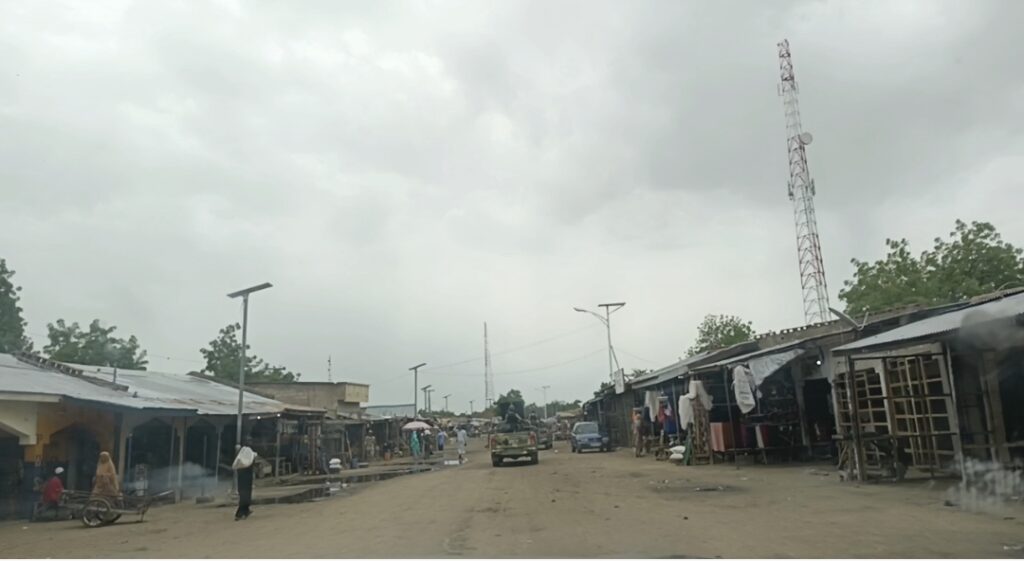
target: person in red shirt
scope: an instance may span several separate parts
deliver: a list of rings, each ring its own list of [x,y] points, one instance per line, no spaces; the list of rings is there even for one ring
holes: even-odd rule
[[[56,516],[59,512],[60,499],[64,489],[63,483],[60,477],[64,470],[62,467],[56,467],[54,474],[45,484],[42,491],[42,512],[53,510]]]

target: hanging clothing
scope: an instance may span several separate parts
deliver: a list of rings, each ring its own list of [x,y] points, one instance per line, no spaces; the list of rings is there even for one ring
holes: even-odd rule
[[[659,411],[659,403],[658,399],[659,395],[658,392],[649,390],[645,392],[644,404],[648,409],[649,418],[652,423],[656,421]]]
[[[680,396],[678,405],[680,422],[680,426],[685,429],[695,420],[695,413],[694,404],[697,400],[705,411],[710,411],[712,404],[712,397],[705,389],[702,382],[698,380],[691,380],[689,384],[689,390],[687,394]]]
[[[738,365],[733,370],[733,386],[737,405],[742,413],[746,414],[753,410],[756,406],[756,401],[755,394],[756,390],[753,375],[749,369],[742,365]]]
[[[666,435],[675,435],[678,431],[676,420],[676,416],[670,400],[669,398],[663,406],[663,414],[664,416],[662,420],[663,425],[663,429]]]

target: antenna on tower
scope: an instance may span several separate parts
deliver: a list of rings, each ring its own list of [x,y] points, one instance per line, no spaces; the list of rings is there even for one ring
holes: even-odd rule
[[[489,349],[487,326],[486,321],[484,324],[484,366],[485,388],[485,403],[488,407],[494,400],[494,387],[493,374]]]
[[[829,301],[814,205],[815,185],[810,176],[807,161],[806,148],[813,140],[811,133],[803,132],[797,98],[798,87],[795,79],[788,40],[777,43],[780,69],[780,83],[778,93],[783,99],[786,123],[789,172],[788,195],[794,206],[794,217],[796,229],[798,256],[805,321],[809,324],[829,321]]]

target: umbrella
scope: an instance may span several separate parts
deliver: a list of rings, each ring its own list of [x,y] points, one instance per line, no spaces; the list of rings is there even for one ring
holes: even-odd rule
[[[401,430],[426,430],[431,428],[430,425],[422,421],[412,421],[403,426]]]

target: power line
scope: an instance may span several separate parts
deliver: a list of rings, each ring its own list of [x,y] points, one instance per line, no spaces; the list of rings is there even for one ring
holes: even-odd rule
[[[620,352],[635,359],[652,364],[661,364],[658,362],[654,361],[635,355],[624,350],[620,347],[616,347],[616,352]]]
[[[545,366],[520,370],[503,372],[497,374],[503,376],[517,374],[521,374],[554,368],[583,360],[600,353],[606,352],[607,349],[601,348],[574,359],[558,363]]]
[[[550,337],[500,351],[490,353],[492,357],[504,355],[530,348],[575,334],[581,332],[595,329],[598,325],[588,325],[588,326],[557,334]],[[455,362],[436,366],[425,367],[420,371],[430,371],[443,369],[455,366],[459,366],[472,363],[476,363],[485,361],[483,355]]]

